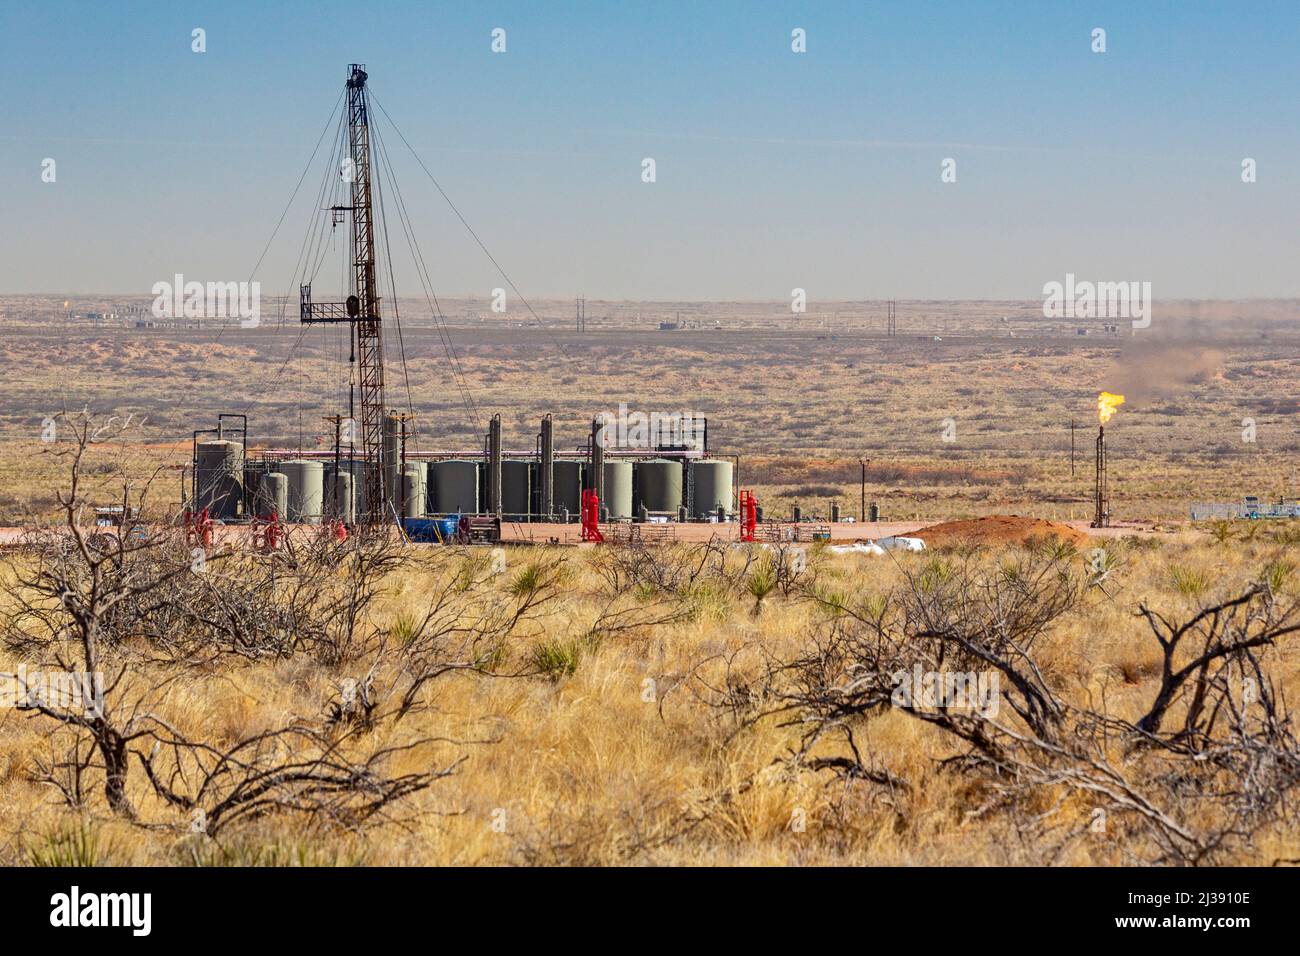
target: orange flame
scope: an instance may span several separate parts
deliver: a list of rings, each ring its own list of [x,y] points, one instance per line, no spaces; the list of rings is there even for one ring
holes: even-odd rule
[[[1114,394],[1103,390],[1099,395],[1097,402],[1099,421],[1102,425],[1108,422],[1115,413],[1119,405],[1124,404],[1126,398],[1122,395]]]

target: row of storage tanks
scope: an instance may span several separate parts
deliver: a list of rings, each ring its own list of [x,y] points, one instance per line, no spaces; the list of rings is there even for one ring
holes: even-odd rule
[[[241,443],[221,440],[201,443],[196,451],[195,492],[197,507],[207,507],[214,518],[244,518],[243,488],[252,489],[256,514],[275,512],[289,522],[316,523],[328,515],[351,523],[366,506],[362,461],[342,462],[336,481],[334,461],[298,459],[267,463],[245,463]],[[706,458],[688,462],[660,459],[605,461],[602,511],[608,520],[629,519],[647,513],[677,517],[681,506],[687,505],[689,519],[703,519],[732,511],[732,462]],[[402,478],[406,517],[421,517],[427,514],[483,513],[488,510],[487,469],[483,462],[467,459],[408,461]],[[506,458],[501,462],[502,512],[504,519],[517,521],[542,516],[540,462]],[[583,460],[557,459],[553,463],[553,513],[577,520],[590,465]],[[682,494],[689,483],[689,495]]]

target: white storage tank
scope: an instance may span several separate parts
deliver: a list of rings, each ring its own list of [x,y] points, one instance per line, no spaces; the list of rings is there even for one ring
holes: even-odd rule
[[[428,463],[423,461],[407,461],[403,476],[404,516],[408,518],[420,518],[426,514]]]
[[[267,472],[259,476],[259,482],[255,498],[255,512],[258,517],[269,518],[273,515],[283,521],[287,521],[288,480],[285,474],[278,472]]]
[[[364,515],[367,502],[365,472],[364,462],[358,457],[350,461],[345,458],[340,462],[340,467],[343,472],[351,476],[351,505],[354,516]]]
[[[326,481],[326,500],[329,517],[340,520],[349,525],[354,524],[356,520],[356,506],[353,474],[348,469],[347,463],[343,462],[336,473],[332,467],[327,470]]]
[[[279,469],[288,479],[287,520],[292,523],[318,524],[322,520],[324,497],[324,467],[322,461],[302,460],[290,460],[279,463]]]

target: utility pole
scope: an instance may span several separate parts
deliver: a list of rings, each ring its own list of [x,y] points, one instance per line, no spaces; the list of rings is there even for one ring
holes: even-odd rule
[[[859,460],[861,467],[860,502],[860,507],[859,520],[864,523],[866,522],[865,484],[866,482],[866,468],[870,459],[860,456]]]
[[[1075,475],[1075,441],[1076,423],[1073,417],[1070,422],[1071,441],[1070,464],[1070,473],[1072,477]]]
[[[366,512],[363,524],[374,526],[383,523],[392,512],[394,489],[387,486],[384,457],[383,424],[385,409],[380,302],[378,291],[373,213],[372,209],[367,74],[362,64],[351,64],[346,85],[349,140],[349,167],[346,172],[351,184],[351,205],[330,207],[329,211],[336,222],[343,213],[351,213],[352,292],[344,302],[312,303],[310,283],[300,287],[300,322],[305,323],[350,323],[354,331],[353,345],[358,361],[361,409]]]
[[[342,496],[340,489],[341,481],[340,476],[341,462],[342,424],[346,419],[340,415],[325,416],[323,420],[334,425],[334,466],[332,482],[329,484],[332,488],[329,506],[333,509],[334,517],[342,522],[346,516],[346,509],[341,501]]]

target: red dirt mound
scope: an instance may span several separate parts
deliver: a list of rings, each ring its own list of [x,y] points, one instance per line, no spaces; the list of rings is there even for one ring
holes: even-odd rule
[[[1041,540],[1051,537],[1080,545],[1087,541],[1087,535],[1069,526],[1041,519],[1016,516],[998,515],[975,519],[942,523],[913,532],[911,536],[922,538],[930,549],[962,545],[1024,544],[1032,540]]]

